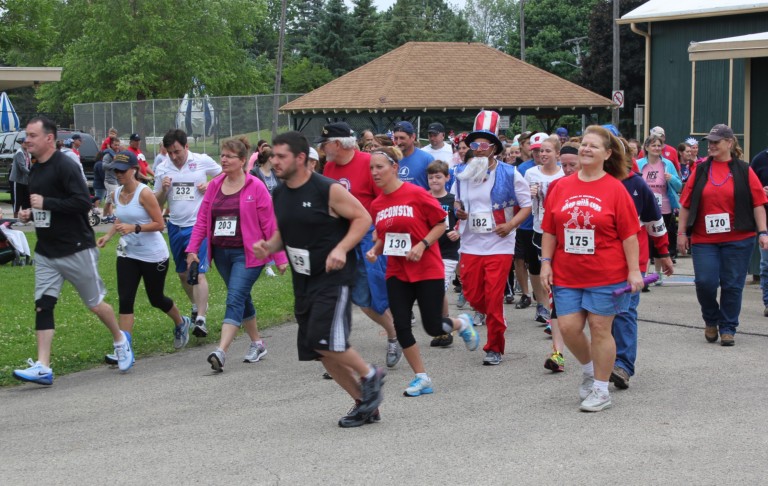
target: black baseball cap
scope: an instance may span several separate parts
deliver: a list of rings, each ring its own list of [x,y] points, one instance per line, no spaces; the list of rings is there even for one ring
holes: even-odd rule
[[[436,123],[431,123],[428,127],[428,133],[445,133],[445,129],[443,125],[438,122],[434,122]]]
[[[345,122],[336,122],[325,125],[321,133],[321,136],[315,139],[314,143],[321,144],[327,141],[331,138],[345,138],[354,136],[354,133],[350,126]]]
[[[140,135],[138,133],[134,133],[130,135],[129,140],[132,141],[140,141],[141,139]]]
[[[80,134],[76,133],[69,137],[73,140],[81,140],[82,138]]]

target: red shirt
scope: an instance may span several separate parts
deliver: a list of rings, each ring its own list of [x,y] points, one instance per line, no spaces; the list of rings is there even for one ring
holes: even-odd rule
[[[146,176],[147,174],[148,164],[140,149],[135,149],[129,146],[128,149],[135,154],[138,160],[139,166],[139,171],[141,175]]]
[[[371,210],[371,204],[375,198],[381,194],[381,189],[376,186],[373,180],[370,169],[370,154],[356,150],[354,155],[350,162],[344,165],[339,165],[334,162],[327,162],[323,171],[323,175],[338,181],[360,201],[373,218],[374,214]]]
[[[556,236],[557,243],[552,263],[554,284],[559,286],[583,288],[617,284],[627,280],[628,268],[622,242],[639,232],[640,226],[634,202],[622,183],[608,174],[595,181],[589,182],[580,181],[577,173],[559,180],[556,185],[550,185],[547,195],[542,230]],[[593,234],[594,252],[590,254],[578,254],[565,251],[567,246],[578,246],[585,233]],[[579,232],[574,236],[573,232],[566,236],[566,229]]]
[[[691,237],[691,243],[698,244],[710,244],[737,241],[756,236],[754,231],[738,231],[734,229],[735,220],[734,199],[734,185],[733,178],[728,166],[728,161],[713,161],[710,166],[711,170],[708,176],[708,181],[702,192],[697,214]],[[729,214],[730,231],[721,233],[706,233],[706,215],[724,214]],[[756,174],[749,167],[749,184],[754,207],[768,203],[760,181]],[[701,165],[693,165],[689,178],[683,189],[680,202],[683,208],[690,208],[693,188],[696,176],[696,171]],[[686,222],[680,221],[681,225],[685,226]]]
[[[110,138],[108,137],[104,139],[101,145],[101,146],[100,150],[103,151],[109,148]]]
[[[386,242],[386,233],[405,233],[410,234],[411,245],[414,246],[423,240],[435,225],[444,224],[447,213],[433,196],[419,186],[404,182],[401,187],[390,194],[382,194],[373,201],[371,205],[377,237]],[[386,278],[395,277],[402,281],[413,282],[444,279],[444,267],[438,243],[434,241],[424,252],[420,261],[416,262],[409,261],[403,256],[389,255],[387,261]]]

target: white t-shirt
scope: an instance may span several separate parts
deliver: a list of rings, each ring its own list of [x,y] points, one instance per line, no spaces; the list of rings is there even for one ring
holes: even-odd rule
[[[170,213],[170,222],[179,227],[190,227],[195,225],[197,213],[204,195],[197,188],[198,184],[205,183],[212,177],[216,176],[222,172],[222,167],[207,155],[188,152],[187,160],[181,169],[177,168],[171,159],[159,164],[155,173],[156,182],[156,193],[162,191],[162,182],[165,177],[170,177],[172,182],[166,196]]]
[[[561,167],[558,167],[558,171],[552,175],[547,175],[543,173],[540,166],[535,166],[526,171],[525,178],[530,188],[533,184],[539,184],[539,188],[537,196],[532,198],[533,230],[538,233],[543,233],[541,225],[544,215],[544,206],[546,195],[548,188],[552,181],[564,177],[564,173]]]
[[[467,221],[460,221],[461,244],[459,252],[474,255],[483,255],[514,254],[516,231],[512,232],[503,238],[492,232],[486,233],[479,233],[471,231]],[[493,171],[485,181],[479,184],[471,181],[462,181],[456,180],[451,189],[451,193],[458,197],[458,187],[461,183],[461,200],[470,218],[479,214],[486,214],[493,211],[490,194],[495,180],[496,171]],[[522,175],[514,170],[514,184],[518,207],[530,207],[531,203],[528,186]],[[514,207],[503,208],[505,221],[509,222],[514,215]]]
[[[453,151],[449,143],[444,142],[443,147],[439,149],[433,149],[431,145],[427,145],[421,149],[434,157],[434,160],[438,160],[442,161],[446,163],[450,166],[452,166],[453,156]]]
[[[161,153],[158,153],[155,157],[152,169],[152,171],[156,173],[157,169],[161,163],[165,162],[170,160],[169,156]]]

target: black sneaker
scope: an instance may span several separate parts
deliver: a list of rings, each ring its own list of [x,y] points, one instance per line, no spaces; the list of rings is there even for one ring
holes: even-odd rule
[[[358,427],[367,424],[378,422],[381,420],[380,412],[377,407],[372,413],[365,414],[359,411],[359,403],[356,403],[349,411],[348,413],[339,420],[338,425],[343,428],[347,428]]]
[[[459,285],[455,285],[453,290],[454,290],[455,293],[462,293],[462,291],[463,289],[461,284],[457,284]]]
[[[531,299],[528,295],[525,294],[521,295],[519,302],[515,305],[516,310],[517,309],[524,309],[528,307],[532,304],[532,300]]]
[[[361,378],[361,401],[358,408],[361,413],[368,414],[373,413],[376,408],[381,404],[383,398],[382,387],[386,374],[386,370],[380,367],[374,366],[374,376],[369,379]]]
[[[433,338],[430,344],[431,347],[443,347],[443,348],[451,346],[453,342],[453,336],[450,334],[444,334]]]
[[[191,334],[199,338],[203,338],[207,337],[208,333],[206,326],[206,321],[202,318],[194,320],[195,324]]]
[[[510,304],[514,303],[514,295],[510,294],[506,295],[505,294],[504,300],[505,304]]]

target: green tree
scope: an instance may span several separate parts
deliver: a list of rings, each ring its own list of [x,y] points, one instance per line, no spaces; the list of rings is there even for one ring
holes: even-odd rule
[[[356,68],[374,59],[383,53],[382,44],[380,40],[381,32],[379,20],[380,16],[373,4],[372,0],[353,0],[354,7],[352,14],[353,22],[356,29],[355,41],[356,43],[356,52],[354,55],[354,62]]]
[[[55,40],[57,31],[54,19],[54,13],[60,0],[0,0],[0,45],[0,62],[6,66],[43,66],[47,55]]]
[[[388,51],[410,41],[429,41],[468,42],[474,40],[474,34],[469,24],[461,12],[457,14],[444,0],[397,0],[397,2],[384,13],[382,20],[382,42]]]
[[[282,91],[286,93],[307,93],[329,82],[334,78],[331,72],[325,67],[321,65],[312,63],[308,58],[301,58],[290,63],[285,66],[282,75]]]
[[[467,0],[463,12],[464,16],[474,33],[475,39],[479,42],[501,49],[505,47],[512,31],[516,31],[519,16],[517,12],[518,4],[513,0]]]
[[[310,37],[308,57],[313,62],[324,66],[330,70],[334,76],[339,76],[347,72],[355,67],[354,58],[356,51],[355,35],[356,31],[352,18],[343,0],[329,0],[319,18],[319,22],[314,28]]]

